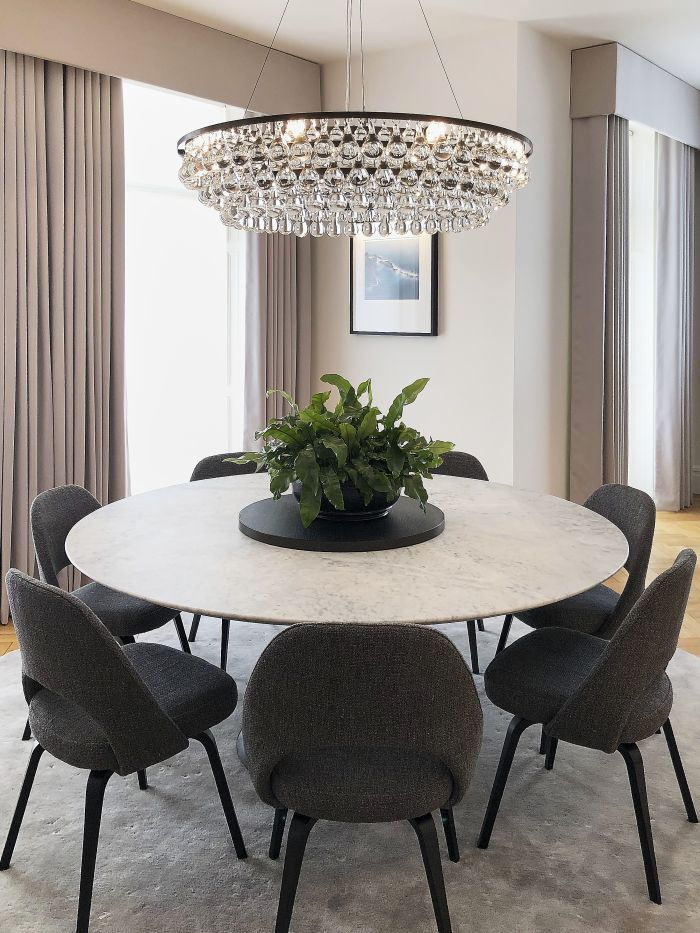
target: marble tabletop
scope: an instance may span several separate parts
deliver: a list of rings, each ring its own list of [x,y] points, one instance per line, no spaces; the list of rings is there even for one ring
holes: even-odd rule
[[[267,475],[245,475],[172,486],[120,500],[88,515],[71,530],[65,548],[72,563],[94,580],[125,593],[185,611],[254,622],[289,624],[302,621],[437,623],[489,617],[532,608],[579,593],[608,578],[624,564],[628,553],[626,539],[616,527],[595,513],[565,500],[494,483],[443,476],[435,477],[429,485],[430,500],[446,513],[445,533],[428,542],[402,549],[353,553],[306,552],[276,547],[247,538],[238,528],[239,509],[269,494]]]

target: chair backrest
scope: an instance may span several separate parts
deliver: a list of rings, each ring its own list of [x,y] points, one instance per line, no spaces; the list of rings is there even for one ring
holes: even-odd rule
[[[144,683],[126,654],[92,611],[73,595],[34,579],[16,570],[10,570],[6,577],[10,608],[20,644],[25,694],[28,704],[38,692],[45,689],[74,704],[97,723],[105,735],[114,753],[116,773],[129,774],[164,760],[187,747],[187,738],[162,709]]]
[[[58,573],[71,564],[65,549],[66,538],[73,526],[85,516],[100,508],[100,504],[88,490],[76,485],[64,485],[40,493],[33,501],[30,511],[30,520],[38,568],[41,580],[53,586],[59,586]]]
[[[434,475],[447,475],[479,480],[488,481],[488,476],[486,470],[478,459],[474,456],[468,453],[460,451],[450,451],[442,455],[443,462],[440,467],[432,471]]]
[[[256,469],[255,463],[238,464],[231,462],[227,462],[227,458],[236,458],[242,456],[242,451],[234,452],[208,456],[198,462],[193,470],[190,481],[195,481],[254,473]]]
[[[326,748],[392,750],[424,754],[443,764],[453,776],[453,804],[460,800],[468,786],[481,744],[482,714],[472,675],[459,652],[444,634],[429,628],[405,624],[378,624],[302,623],[286,629],[268,645],[255,666],[246,691],[243,715],[243,733],[251,778],[262,800],[276,806],[269,778],[283,758]]]
[[[610,641],[596,666],[573,696],[563,706],[548,726],[552,735],[586,746],[613,753],[618,746],[625,726],[636,704],[645,693],[655,688],[664,689],[665,670],[676,649],[697,559],[694,550],[686,549],[680,553],[673,565],[652,582],[626,617]]]
[[[627,539],[629,552],[625,567],[628,572],[628,579],[614,611],[596,634],[608,639],[617,629],[644,591],[654,532],[656,515],[655,504],[648,494],[633,487],[619,484],[607,484],[596,490],[585,502],[585,506],[606,518],[618,527]]]

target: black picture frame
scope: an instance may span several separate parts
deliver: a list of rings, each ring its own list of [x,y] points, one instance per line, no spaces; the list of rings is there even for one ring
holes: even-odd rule
[[[386,331],[364,330],[357,329],[355,325],[355,262],[354,238],[350,236],[350,334],[357,335],[386,336],[400,336],[433,337],[438,336],[439,279],[438,269],[439,247],[439,233],[431,234],[430,262],[431,266],[430,272],[431,294],[430,325],[430,331]]]

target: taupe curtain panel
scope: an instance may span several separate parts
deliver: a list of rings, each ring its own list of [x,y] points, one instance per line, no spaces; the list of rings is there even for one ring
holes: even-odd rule
[[[273,417],[281,417],[286,411],[282,396],[276,395],[266,398],[267,388],[284,389],[305,405],[309,400],[311,379],[310,245],[308,239],[274,234],[249,233],[246,237],[245,361],[243,442],[246,449],[255,449],[260,446],[253,435]]]
[[[661,134],[656,135],[656,182],[657,204],[656,235],[656,318],[654,498],[658,508],[677,511],[692,505],[691,420],[694,264],[695,154],[692,148]]]
[[[571,390],[570,497],[581,503],[601,484],[611,482],[625,483],[627,478],[627,424],[628,296],[629,150],[628,121],[614,115],[574,119],[572,134],[572,379]]]
[[[3,580],[10,565],[32,573],[35,559],[27,517],[31,501],[38,491],[63,483],[83,484],[103,502],[124,496],[126,489],[124,378],[124,230],[123,123],[121,83],[116,79],[0,50],[0,100],[2,104],[0,162],[2,341],[0,468],[0,561]],[[0,621],[7,622],[8,611],[5,585],[1,587]]]

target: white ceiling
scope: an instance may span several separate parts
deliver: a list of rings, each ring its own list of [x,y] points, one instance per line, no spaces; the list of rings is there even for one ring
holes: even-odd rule
[[[546,32],[562,36],[573,47],[611,40],[618,41],[700,88],[700,0],[422,0],[436,37],[468,35],[476,20],[488,19],[527,22]],[[314,61],[325,62],[344,56],[346,0],[290,0],[275,47]],[[140,0],[146,5],[265,44],[270,42],[286,0]],[[428,37],[417,0],[363,0],[364,46],[369,52],[424,42]]]

